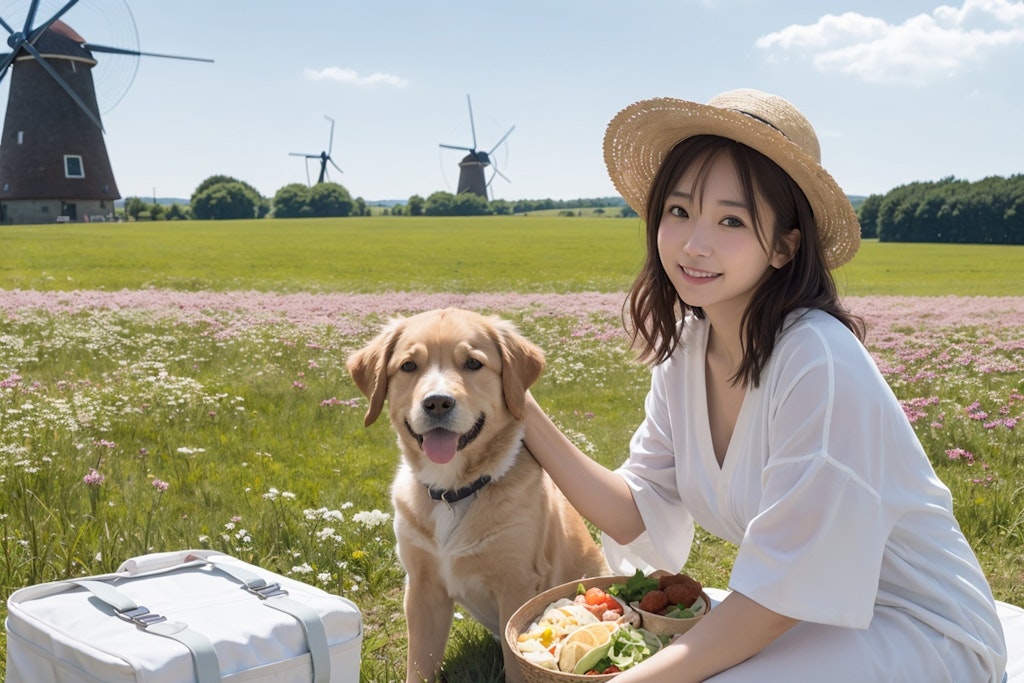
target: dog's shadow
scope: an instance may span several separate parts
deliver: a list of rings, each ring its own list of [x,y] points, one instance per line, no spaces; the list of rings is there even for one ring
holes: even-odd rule
[[[462,619],[456,618],[447,647],[442,670],[442,680],[446,683],[503,683],[505,679],[501,646],[499,641],[485,628],[474,621],[471,617],[466,616]]]

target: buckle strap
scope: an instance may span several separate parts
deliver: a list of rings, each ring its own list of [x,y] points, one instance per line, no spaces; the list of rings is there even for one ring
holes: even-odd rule
[[[268,583],[261,577],[245,568],[233,563],[217,561],[210,558],[204,558],[215,569],[227,574],[242,584],[243,589],[263,600],[266,606],[288,614],[299,621],[305,635],[312,663],[313,683],[329,683],[331,670],[328,641],[324,624],[319,614],[311,607],[288,597],[288,592],[280,587],[279,583]]]
[[[82,587],[115,611],[115,615],[147,632],[175,640],[183,644],[190,652],[192,659],[194,672],[198,683],[220,683],[221,679],[219,662],[213,644],[203,635],[190,629],[184,623],[168,621],[164,616],[152,612],[146,607],[137,605],[131,598],[118,589],[104,582],[89,580],[73,580],[68,582]]]

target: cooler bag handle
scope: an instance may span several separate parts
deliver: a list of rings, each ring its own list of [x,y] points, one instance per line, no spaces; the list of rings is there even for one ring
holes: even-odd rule
[[[219,661],[212,643],[203,635],[190,629],[184,623],[168,621],[165,617],[151,612],[146,608],[138,605],[120,590],[100,581],[84,580],[73,580],[69,582],[89,591],[97,598],[115,610],[117,616],[151,633],[176,640],[188,648],[192,656],[194,670],[198,683],[217,683],[221,681]]]
[[[268,584],[266,580],[238,564],[226,562],[220,562],[210,558],[203,560],[243,584],[244,589],[264,601],[265,605],[290,615],[299,621],[305,634],[312,662],[313,683],[330,683],[330,661],[328,644],[325,627],[318,613],[309,606],[288,597],[288,593],[277,583]]]

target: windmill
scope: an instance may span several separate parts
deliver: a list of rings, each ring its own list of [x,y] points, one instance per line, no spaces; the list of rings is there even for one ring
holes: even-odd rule
[[[460,150],[469,152],[459,163],[460,171],[458,186],[456,194],[467,192],[474,193],[488,200],[488,189],[496,174],[510,182],[508,178],[499,171],[492,155],[505,141],[516,127],[512,126],[489,151],[482,151],[477,149],[477,141],[470,97],[467,93],[467,102],[469,110],[472,138],[472,147],[468,147],[445,144],[439,144],[441,148]],[[493,172],[488,180],[485,175],[485,170],[489,165]]]
[[[318,154],[293,152],[289,155],[296,156],[305,157],[306,163],[307,185],[310,185],[308,161],[311,159],[320,159],[320,169],[317,183],[323,183],[327,177],[327,164],[330,163],[337,170],[341,173],[343,173],[342,169],[334,162],[331,156],[331,152],[333,147],[333,138],[335,123],[334,119],[325,115],[324,118],[330,122],[330,128],[329,143],[327,149]]]
[[[40,0],[30,0],[23,21],[10,21],[0,16],[0,25],[7,33],[8,53],[0,55],[0,82],[10,74],[8,101],[0,143],[0,223],[40,223],[94,219],[112,215],[114,201],[120,198],[103,138],[104,134],[92,71],[97,64],[94,52],[131,57],[147,56],[205,62],[213,60],[155,53],[89,43],[61,19],[81,0],[64,0],[57,11],[40,13]],[[134,22],[127,13],[134,34]]]

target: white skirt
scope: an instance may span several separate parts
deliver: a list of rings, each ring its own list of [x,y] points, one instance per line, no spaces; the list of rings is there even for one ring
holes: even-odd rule
[[[1010,657],[1006,678],[988,670],[979,656],[964,645],[951,640],[932,628],[894,609],[878,608],[868,629],[863,630],[801,622],[749,660],[707,679],[706,683],[768,683],[777,681],[789,683],[864,683],[869,682],[904,683],[988,683],[1003,681],[1024,683],[1024,608],[998,603]],[[728,592],[708,589],[714,600],[721,599]]]

